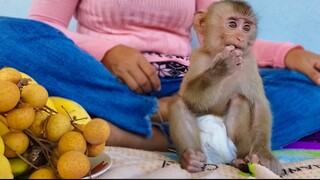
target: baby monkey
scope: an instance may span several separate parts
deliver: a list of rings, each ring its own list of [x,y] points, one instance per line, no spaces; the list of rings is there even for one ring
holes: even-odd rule
[[[236,156],[232,164],[240,169],[249,162],[256,163],[263,165],[279,175],[282,173],[281,165],[276,157],[272,154],[270,146],[270,141],[272,118],[269,102],[266,98],[261,77],[260,77],[256,60],[251,50],[257,35],[257,20],[255,14],[249,4],[243,1],[231,0],[225,0],[210,5],[207,12],[199,12],[195,14],[194,21],[194,25],[195,31],[203,37],[203,42],[199,48],[193,50],[190,63],[189,69],[183,80],[177,97],[170,106],[169,121],[170,134],[179,155],[182,168],[192,172],[196,172],[201,171],[204,166],[205,158],[201,145],[200,132],[197,122],[197,117],[210,114],[216,116],[221,117],[226,127],[227,134],[234,144],[236,148]]]

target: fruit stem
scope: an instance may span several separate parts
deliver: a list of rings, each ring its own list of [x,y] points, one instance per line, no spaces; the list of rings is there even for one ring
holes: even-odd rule
[[[42,143],[45,142],[51,145],[52,146],[56,145],[52,142],[50,142],[44,139],[36,137],[29,129],[26,129],[24,132],[37,143],[39,144],[43,152],[45,157],[49,163],[51,167],[54,167],[51,162],[50,159],[50,153],[52,153],[51,149],[46,146],[46,145]]]
[[[27,164],[36,169],[40,169],[39,168],[31,163],[21,155],[17,153],[16,152],[17,151],[15,151],[10,147],[8,146],[6,146],[6,148],[9,147],[8,148],[14,152],[15,152],[15,153],[18,157],[27,163]]]
[[[57,112],[53,109],[46,105],[45,105],[43,109],[44,111],[51,115],[52,113],[52,112],[57,114],[59,112]],[[49,111],[48,112],[48,110],[49,110]]]
[[[38,169],[40,168],[36,166],[31,163],[21,155],[17,154],[18,157],[27,163],[27,164],[36,169]]]

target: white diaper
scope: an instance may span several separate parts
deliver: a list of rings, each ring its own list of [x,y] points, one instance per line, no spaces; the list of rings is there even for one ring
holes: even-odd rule
[[[205,116],[198,117],[198,123],[200,130],[201,146],[202,144],[204,154],[206,155],[206,163],[211,164],[227,163],[231,163],[236,157],[236,148],[233,142],[228,138],[225,124],[223,123],[223,119],[220,117],[215,116],[211,115],[203,115]]]

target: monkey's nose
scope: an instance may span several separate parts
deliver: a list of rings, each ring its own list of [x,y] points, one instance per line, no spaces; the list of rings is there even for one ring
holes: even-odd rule
[[[244,38],[240,37],[236,37],[238,41],[243,42],[244,42]]]

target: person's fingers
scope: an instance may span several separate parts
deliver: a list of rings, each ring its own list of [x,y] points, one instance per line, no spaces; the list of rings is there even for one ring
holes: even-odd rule
[[[141,89],[143,93],[147,93],[152,92],[153,88],[150,81],[149,80],[147,76],[143,73],[141,69],[137,70],[130,70],[129,73],[131,76],[136,82]]]
[[[304,72],[312,81],[318,85],[320,85],[320,71],[319,73],[320,66],[317,62],[314,66],[308,65],[309,66],[305,66]]]
[[[320,59],[315,63],[314,67],[316,72],[317,72],[315,76],[315,80],[312,80],[318,85],[320,85]]]
[[[314,67],[316,70],[320,72],[320,59],[315,63]]]
[[[159,78],[157,74],[155,69],[153,67],[148,61],[140,61],[139,66],[142,70],[146,76],[147,78],[148,76],[149,82],[150,82],[153,89],[154,90],[160,91],[161,87],[160,79]]]
[[[124,72],[120,75],[122,76],[118,76],[118,79],[123,82],[133,91],[139,94],[143,93],[143,91],[140,87],[139,85],[133,77],[128,72]]]

